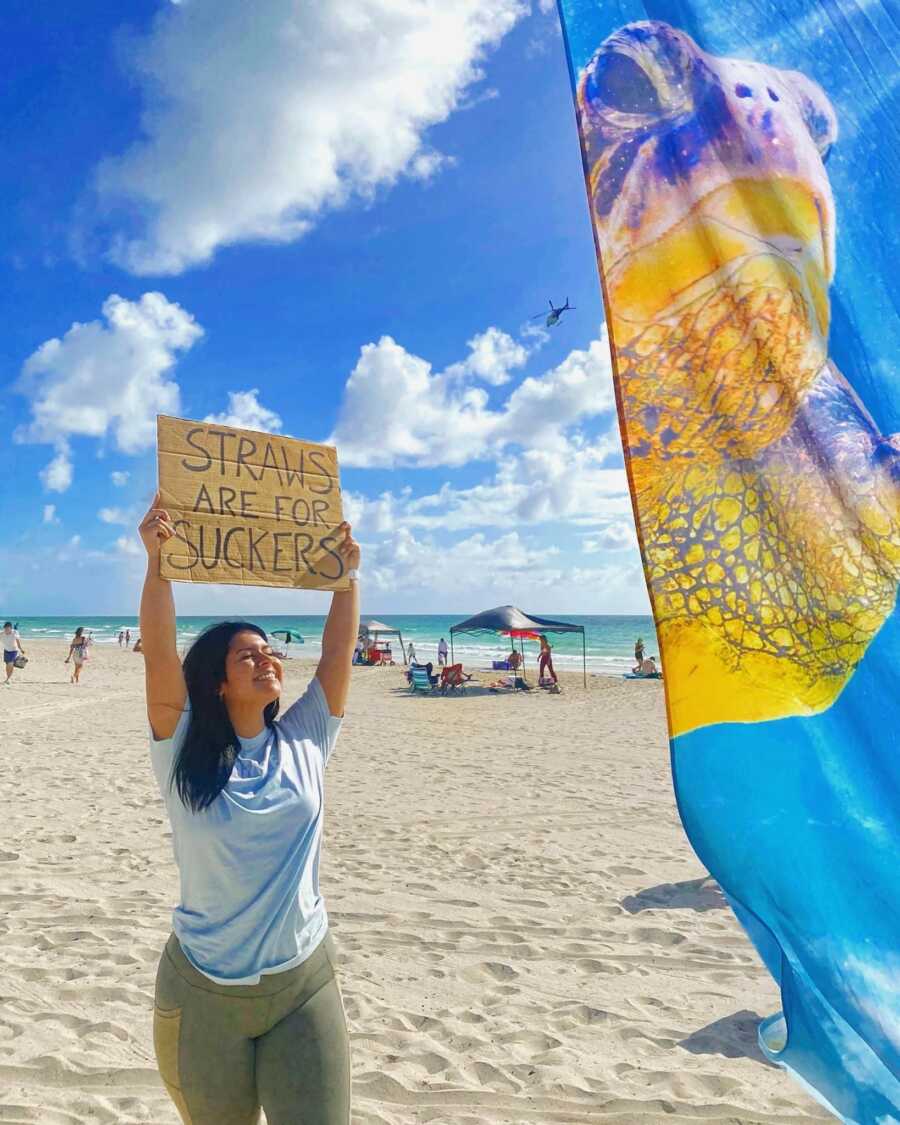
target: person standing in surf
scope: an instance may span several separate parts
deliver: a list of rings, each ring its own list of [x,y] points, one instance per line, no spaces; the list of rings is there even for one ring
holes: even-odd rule
[[[250,1125],[264,1108],[269,1125],[350,1125],[350,1056],[345,1016],[334,970],[335,952],[318,883],[325,768],[334,748],[348,694],[352,654],[359,626],[358,574],[360,550],[347,523],[341,524],[339,553],[350,580],[350,590],[334,592],[322,639],[322,656],[308,690],[279,718],[283,668],[261,627],[246,621],[227,621],[211,626],[196,639],[182,662],[177,654],[175,608],[171,584],[159,575],[160,547],[175,531],[157,496],[138,529],[149,559],[140,610],[153,769],[167,808],[181,881],[181,898],[157,973],[154,1008],[154,1045],[160,1073],[185,1125]]]
[[[6,621],[1,632],[3,646],[5,670],[5,684],[10,684],[19,656],[25,656],[25,651],[23,647],[17,630],[11,622]]]

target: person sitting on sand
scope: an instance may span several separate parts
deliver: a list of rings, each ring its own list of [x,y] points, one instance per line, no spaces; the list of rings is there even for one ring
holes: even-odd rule
[[[80,625],[76,630],[67,656],[64,662],[68,664],[71,659],[73,663],[73,670],[69,683],[79,684],[82,667],[87,659],[89,639]]]
[[[651,657],[644,659],[640,665],[639,674],[646,676],[658,676],[659,674],[655,657],[651,655]]]
[[[142,641],[140,637],[138,637],[133,647],[132,651],[136,653],[141,653],[143,650]]]
[[[517,671],[523,662],[522,654],[513,647],[507,658],[507,662],[508,670],[515,672]]]
[[[205,629],[181,661],[178,656],[175,607],[170,583],[159,575],[160,546],[175,534],[170,513],[160,508],[158,494],[138,529],[149,559],[140,608],[153,769],[167,809],[181,881],[181,898],[157,973],[154,1010],[154,1043],[160,1074],[184,1121],[220,1125],[249,1125],[263,1108],[269,1125],[294,1125],[302,1120],[323,1125],[348,1125],[350,1118],[350,1065],[347,1026],[334,970],[335,952],[318,884],[325,767],[335,746],[351,680],[351,659],[359,628],[358,567],[361,552],[346,522],[338,529],[339,551],[350,589],[334,592],[323,635],[321,660],[304,695],[277,718],[283,693],[283,668],[262,628],[246,621],[225,621]]]
[[[16,668],[16,661],[20,655],[25,655],[18,632],[11,622],[6,621],[1,632],[6,676],[4,683],[9,685]]]

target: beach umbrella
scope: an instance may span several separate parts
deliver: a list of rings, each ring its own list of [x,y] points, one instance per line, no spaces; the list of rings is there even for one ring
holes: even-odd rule
[[[293,630],[287,629],[278,630],[272,631],[270,636],[283,639],[286,643],[296,643],[301,644],[305,643],[303,636]]]
[[[520,608],[510,605],[506,605],[484,611],[451,627],[451,660],[453,660],[453,643],[455,634],[500,634],[520,639],[520,650],[522,651],[522,639],[528,637],[536,639],[543,633],[580,633],[582,638],[583,658],[583,679],[586,687],[586,644],[584,627],[573,623],[526,614]]]

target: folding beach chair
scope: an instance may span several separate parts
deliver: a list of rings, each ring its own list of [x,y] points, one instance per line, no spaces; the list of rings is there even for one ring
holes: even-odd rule
[[[410,665],[410,690],[414,693],[418,691],[432,693],[437,689],[437,685],[429,675],[426,667],[421,665]]]
[[[464,673],[463,669],[463,665],[460,663],[445,667],[442,671],[440,686],[442,694],[459,690],[464,695],[466,691],[466,684],[473,678],[471,674]]]

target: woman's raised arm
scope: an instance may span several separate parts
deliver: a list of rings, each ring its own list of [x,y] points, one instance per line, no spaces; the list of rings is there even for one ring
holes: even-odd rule
[[[316,674],[324,692],[332,716],[343,716],[350,683],[353,651],[357,641],[359,626],[359,595],[358,582],[355,575],[348,591],[335,591],[322,638],[322,654]],[[345,522],[338,530],[344,535],[338,548],[344,563],[345,571],[357,570],[360,562],[360,548],[352,538],[350,525]]]
[[[177,651],[175,606],[170,582],[159,576],[160,545],[175,533],[168,513],[159,507],[158,492],[138,529],[147,554],[147,569],[140,605],[140,626],[141,648],[144,657],[147,709],[148,717],[155,739],[166,739],[173,734],[184,706],[187,694],[180,660]]]

